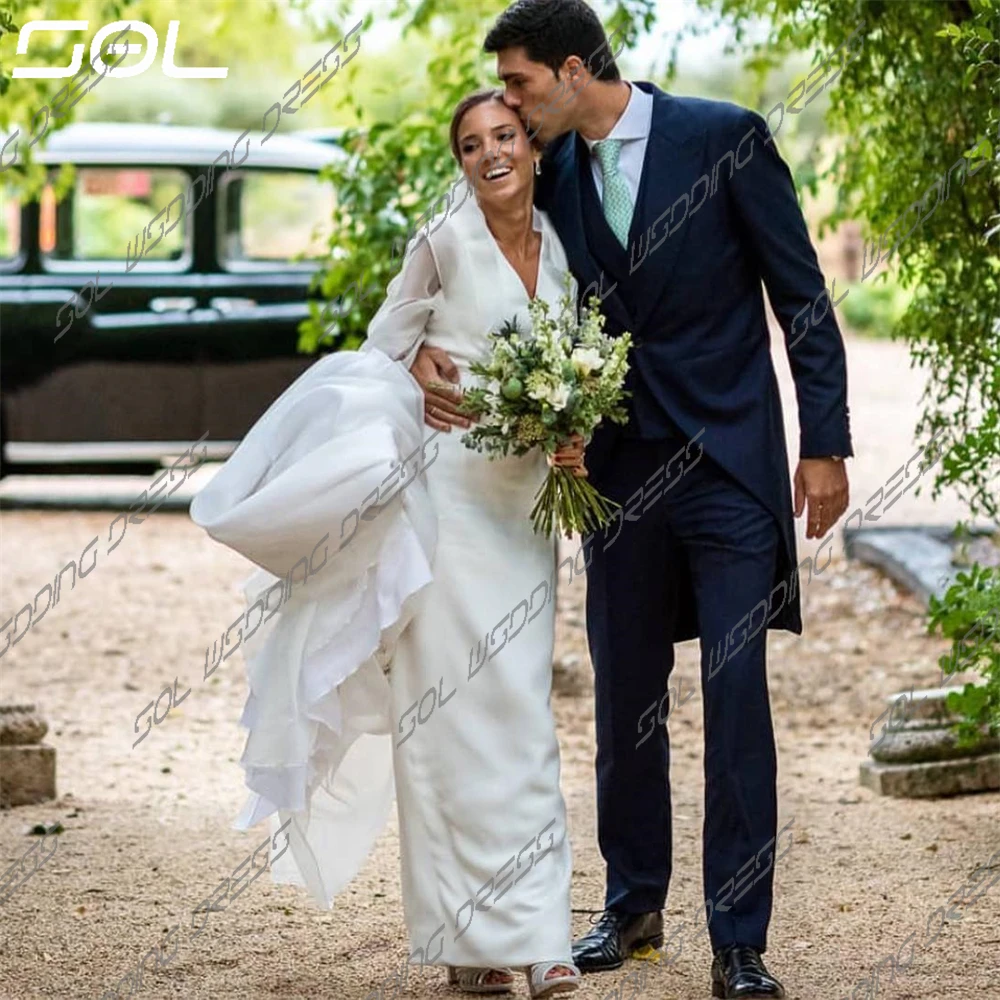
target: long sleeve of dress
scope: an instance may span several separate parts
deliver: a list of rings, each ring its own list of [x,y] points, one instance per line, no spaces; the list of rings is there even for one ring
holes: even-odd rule
[[[429,239],[418,236],[408,244],[400,271],[388,285],[386,298],[369,324],[367,338],[361,349],[377,348],[394,360],[402,362],[409,370],[424,339],[427,322],[435,307],[437,298],[441,291],[440,273]]]

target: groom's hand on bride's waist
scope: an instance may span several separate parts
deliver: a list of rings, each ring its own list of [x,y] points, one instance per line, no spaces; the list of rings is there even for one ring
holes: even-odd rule
[[[428,425],[438,430],[450,432],[452,426],[467,428],[471,426],[470,419],[459,412],[458,407],[462,399],[462,394],[457,384],[459,380],[459,370],[447,353],[439,347],[421,346],[411,367],[411,373],[424,391],[425,403],[425,420]],[[449,382],[456,385],[449,386]]]

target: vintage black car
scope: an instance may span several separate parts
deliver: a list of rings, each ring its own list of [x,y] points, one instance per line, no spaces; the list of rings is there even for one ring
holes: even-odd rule
[[[324,252],[335,199],[331,184],[318,181],[317,170],[343,152],[335,145],[336,130],[317,130],[309,137],[274,134],[261,146],[258,134],[182,126],[79,123],[54,132],[36,158],[53,171],[41,199],[20,204],[0,173],[0,419],[2,474],[37,467],[66,471],[81,460],[131,471],[152,469],[169,442],[191,442],[207,432],[214,455],[225,456],[276,396],[316,358],[297,353],[297,326],[307,314],[307,287],[317,264],[295,258]],[[75,165],[75,181],[63,199],[56,199],[55,176],[61,164]]]

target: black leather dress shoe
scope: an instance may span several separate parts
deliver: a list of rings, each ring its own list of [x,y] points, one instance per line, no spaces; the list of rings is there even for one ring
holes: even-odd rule
[[[713,997],[729,1000],[783,1000],[785,992],[781,984],[765,968],[758,950],[747,946],[732,945],[722,948],[715,954],[711,971]]]
[[[641,914],[624,913],[613,910],[606,910],[593,929],[572,944],[572,959],[583,973],[611,970],[621,967],[631,951],[648,945],[659,949],[663,943],[663,921],[660,911]]]

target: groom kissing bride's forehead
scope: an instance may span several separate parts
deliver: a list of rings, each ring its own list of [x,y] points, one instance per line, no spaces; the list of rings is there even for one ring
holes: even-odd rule
[[[619,39],[617,52],[613,48],[615,32],[608,38],[599,19],[586,2],[517,2],[503,13],[485,39],[484,51],[497,54],[497,75],[504,85],[503,102],[518,113],[530,139],[542,146],[556,137],[574,129],[586,132],[588,124],[594,125],[593,115],[588,116],[582,103],[572,106],[585,89],[596,81],[618,84],[619,92],[623,83],[615,60],[624,48],[624,41]]]

